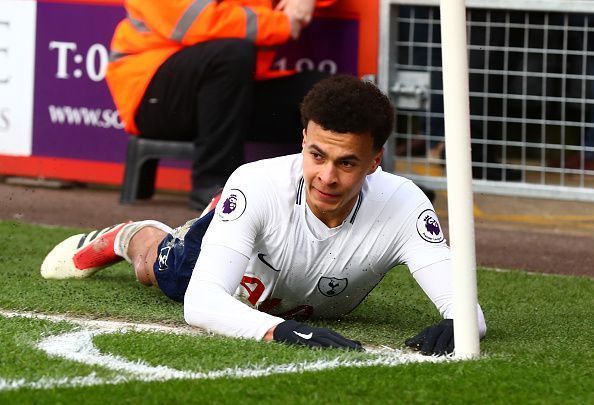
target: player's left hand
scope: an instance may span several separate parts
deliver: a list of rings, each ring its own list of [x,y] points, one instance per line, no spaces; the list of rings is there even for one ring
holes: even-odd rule
[[[415,336],[410,338],[405,341],[405,345],[415,350],[420,350],[421,354],[426,355],[435,355],[439,356],[452,353],[454,349],[454,338],[453,319],[443,319],[440,323],[426,328],[421,332]]]

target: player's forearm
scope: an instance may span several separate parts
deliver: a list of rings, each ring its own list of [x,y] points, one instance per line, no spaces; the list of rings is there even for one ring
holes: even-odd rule
[[[283,321],[283,319],[272,316],[249,307],[212,285],[207,285],[208,289],[198,294],[186,294],[184,305],[184,316],[187,323],[226,336],[248,338],[259,340],[271,340],[271,336],[266,339],[267,334],[271,333],[276,325]]]
[[[425,293],[434,304],[444,319],[454,319],[454,309],[453,302],[454,298],[451,269],[451,260],[444,260],[413,272],[413,276]],[[481,337],[485,336],[487,327],[481,307],[477,304],[477,318],[479,333]]]
[[[184,298],[184,315],[187,322],[191,325],[203,328],[227,336],[260,339],[264,338],[271,329],[284,320],[262,312],[261,312],[237,300],[233,295],[239,284],[250,259],[235,250],[223,246],[213,245],[204,245]]]

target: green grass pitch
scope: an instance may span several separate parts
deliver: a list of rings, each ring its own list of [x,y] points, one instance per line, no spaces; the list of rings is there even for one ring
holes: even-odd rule
[[[594,280],[587,278],[539,275],[478,269],[479,296],[488,324],[487,336],[481,343],[482,358],[473,361],[349,367],[249,377],[234,374],[215,378],[188,378],[153,381],[121,380],[127,372],[48,355],[35,346],[43,340],[85,332],[85,328],[71,322],[0,316],[0,403],[155,403],[308,403],[551,403],[594,404]],[[39,276],[40,262],[51,247],[77,230],[34,226],[13,222],[0,222],[0,311],[22,311],[64,315],[80,318],[160,324],[185,329],[181,305],[170,301],[156,290],[138,285],[128,264],[120,264],[97,274],[92,280],[47,281]],[[148,376],[159,367],[199,375],[217,375],[223,370],[263,370],[295,365],[341,361],[349,364],[373,360],[373,355],[330,350],[317,351],[274,344],[203,335],[172,334],[162,331],[130,331],[98,334],[92,337],[92,345],[103,354],[149,368]],[[402,348],[403,340],[439,319],[437,311],[416,285],[405,267],[392,271],[356,311],[338,321],[318,322],[371,345]],[[98,383],[87,386],[76,383],[90,379]]]

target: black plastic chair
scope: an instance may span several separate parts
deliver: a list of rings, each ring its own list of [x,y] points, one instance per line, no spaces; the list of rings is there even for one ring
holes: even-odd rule
[[[193,160],[193,142],[153,140],[130,135],[127,150],[124,179],[121,190],[120,201],[123,204],[130,204],[140,199],[149,199],[154,195],[155,189],[155,180],[159,159]]]

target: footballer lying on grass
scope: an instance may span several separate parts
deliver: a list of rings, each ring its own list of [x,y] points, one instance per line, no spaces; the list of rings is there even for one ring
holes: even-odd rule
[[[170,299],[184,302],[184,316],[188,323],[223,335],[310,346],[362,350],[361,344],[328,329],[312,327],[297,321],[315,317],[340,317],[356,308],[390,269],[401,263],[406,264],[417,282],[445,319],[407,340],[405,344],[426,354],[442,355],[453,352],[453,301],[450,253],[433,207],[422,191],[409,180],[382,171],[379,166],[385,141],[392,131],[395,113],[389,99],[373,85],[349,76],[333,76],[317,84],[306,96],[301,107],[304,128],[302,153],[245,164],[232,174],[222,192],[200,216],[175,229],[156,221],[131,222],[83,235],[71,236],[56,246],[46,257],[41,268],[42,277],[53,279],[89,277],[97,271],[123,258],[133,265],[137,278],[142,284],[158,286]],[[485,336],[486,326],[480,306],[478,316],[480,336]]]

